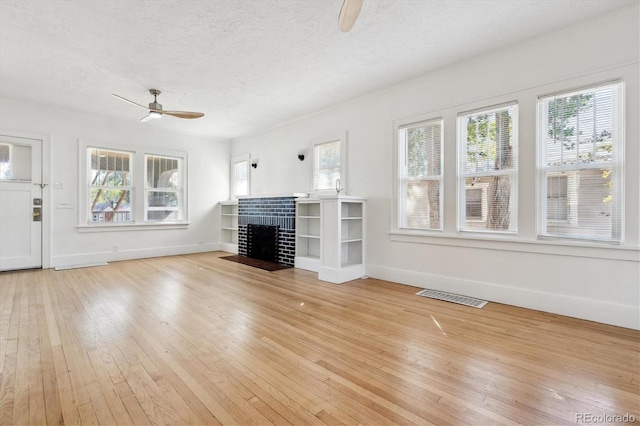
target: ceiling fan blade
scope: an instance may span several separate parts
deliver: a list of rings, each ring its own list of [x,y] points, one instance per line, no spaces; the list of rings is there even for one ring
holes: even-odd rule
[[[204,113],[199,112],[179,111],[162,111],[162,114],[168,115],[180,118],[187,119],[194,119],[199,118],[204,116]]]
[[[123,97],[116,94],[111,94],[115,97],[121,100],[136,106],[140,107],[144,109],[148,109],[148,107],[137,103],[127,99]]]
[[[353,28],[362,6],[364,0],[344,0],[339,16],[339,27],[342,32],[349,32]]]

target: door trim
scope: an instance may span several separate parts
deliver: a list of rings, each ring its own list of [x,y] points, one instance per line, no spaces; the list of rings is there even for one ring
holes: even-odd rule
[[[51,219],[52,213],[50,175],[51,170],[50,155],[50,141],[51,137],[48,135],[11,130],[0,128],[0,134],[11,137],[40,140],[42,147],[42,183],[47,185],[42,190],[42,202],[43,212],[42,227],[41,250],[41,261],[43,270],[51,267],[51,227],[52,223]]]

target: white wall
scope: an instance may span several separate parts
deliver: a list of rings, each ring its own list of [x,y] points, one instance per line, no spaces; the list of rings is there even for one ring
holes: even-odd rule
[[[640,329],[640,182],[639,122],[639,57],[638,4],[620,12],[481,57],[475,58],[329,109],[294,123],[233,141],[232,156],[249,154],[260,159],[258,169],[252,170],[252,195],[259,195],[310,191],[310,161],[301,162],[296,158],[299,150],[308,148],[310,140],[341,131],[348,131],[348,179],[346,186],[350,194],[368,196],[367,249],[367,273],[371,276],[412,285],[456,292],[500,302]],[[536,237],[535,208],[535,104],[539,95],[619,78],[624,80],[626,93],[625,244],[621,247],[592,244],[580,245],[538,241]],[[455,118],[458,112],[513,100],[519,102],[520,158],[518,212],[518,236],[507,241],[462,238],[456,231],[456,163]],[[444,232],[439,236],[424,237],[393,233],[394,195],[394,121],[422,115],[445,118]]]
[[[230,149],[229,141],[208,139],[170,132],[144,125],[76,111],[65,110],[44,105],[12,99],[0,98],[0,126],[3,134],[16,132],[48,136],[50,148],[50,178],[44,214],[51,214],[50,259],[44,259],[45,266],[58,266],[215,250],[219,248],[217,201],[228,198]],[[154,148],[188,152],[188,205],[189,225],[181,229],[167,229],[112,231],[106,232],[80,232],[78,228],[79,162],[79,139],[85,139],[97,144],[122,146],[132,149]],[[53,189],[53,182],[62,182],[63,189]],[[59,208],[66,204],[73,208]],[[113,251],[114,244],[118,247],[118,252]]]

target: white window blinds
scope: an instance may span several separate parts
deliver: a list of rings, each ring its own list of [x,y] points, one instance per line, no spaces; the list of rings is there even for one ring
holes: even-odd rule
[[[442,230],[442,163],[443,121],[440,119],[412,124],[398,129],[398,138],[401,162],[400,173],[400,186],[399,192],[401,227],[409,229]]]
[[[556,94],[539,98],[538,104],[538,162],[539,182],[538,205],[539,231],[540,236],[622,242],[623,175],[622,84],[617,82],[570,93]]]
[[[460,231],[517,232],[517,216],[516,212],[517,200],[517,104],[463,114],[458,117],[459,153],[458,183],[459,187],[459,227]]]

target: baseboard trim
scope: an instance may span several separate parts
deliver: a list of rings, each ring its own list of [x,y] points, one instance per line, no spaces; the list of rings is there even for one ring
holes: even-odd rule
[[[381,279],[421,288],[426,288],[466,295],[495,302],[562,315],[628,328],[640,330],[640,305],[626,305],[553,293],[538,291],[458,278],[391,268],[375,265],[367,265],[366,273],[369,277]]]
[[[148,248],[128,250],[121,250],[117,252],[98,252],[69,255],[53,256],[50,267],[54,268],[71,265],[80,264],[117,261],[166,256],[188,254],[216,251],[220,250],[220,243],[206,243],[204,244],[196,244]]]

